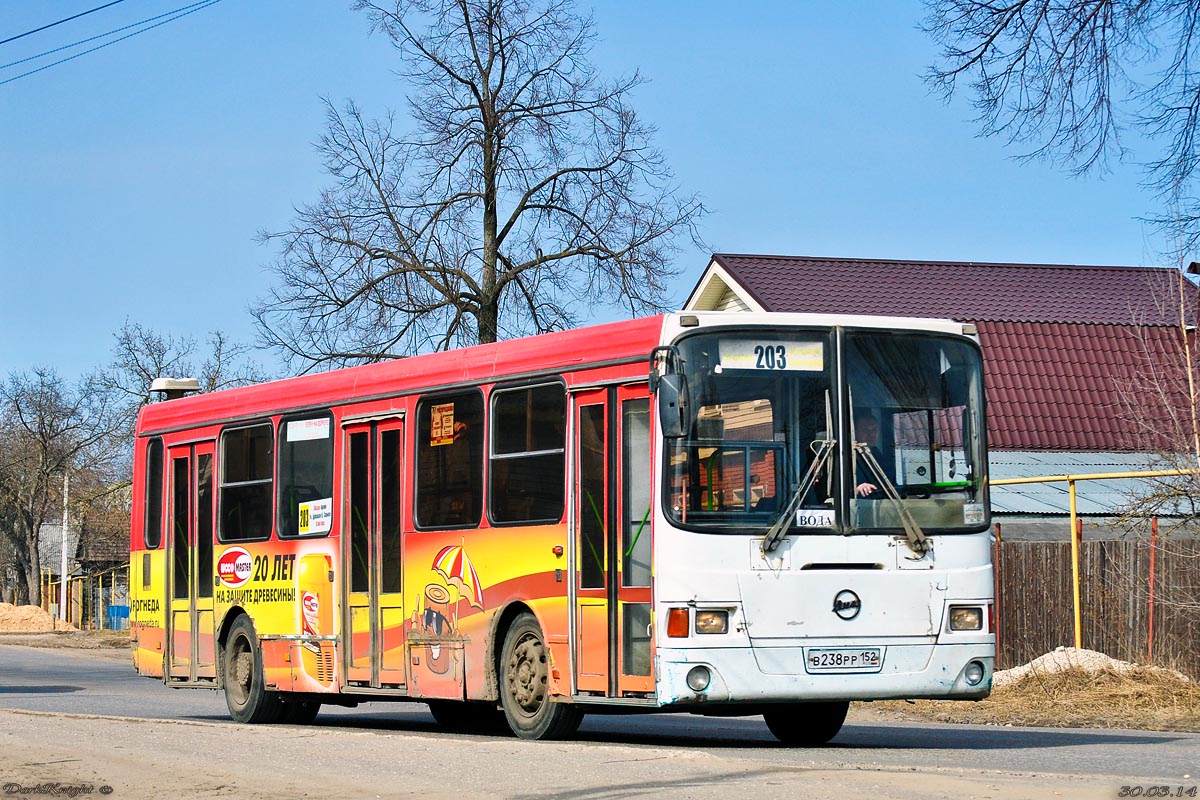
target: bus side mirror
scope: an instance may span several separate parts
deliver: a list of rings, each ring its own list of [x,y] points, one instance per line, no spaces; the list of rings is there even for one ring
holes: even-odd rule
[[[684,436],[684,423],[687,413],[687,387],[685,377],[677,373],[660,375],[658,382],[657,391],[660,428],[664,438],[680,438]]]

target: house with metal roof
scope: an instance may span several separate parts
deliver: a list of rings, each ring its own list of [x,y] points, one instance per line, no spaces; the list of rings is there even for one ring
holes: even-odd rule
[[[986,263],[715,254],[683,307],[688,310],[739,310],[861,314],[947,318],[975,324],[985,356],[985,379],[989,400],[990,475],[992,479],[1146,470],[1163,466],[1145,437],[1130,424],[1129,393],[1149,371],[1164,370],[1180,351],[1185,332],[1195,329],[1198,289],[1176,268]],[[1066,483],[992,487],[993,513],[1028,519],[1067,512]],[[1076,485],[1079,514],[1106,517],[1118,512],[1136,486],[1130,480],[1084,481]],[[1164,410],[1147,401],[1151,417]]]

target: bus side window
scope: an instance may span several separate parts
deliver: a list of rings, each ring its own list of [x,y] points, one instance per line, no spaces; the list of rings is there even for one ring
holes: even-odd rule
[[[483,400],[480,391],[421,400],[417,408],[416,481],[416,525],[422,528],[455,527],[477,527],[480,521],[483,495]]]
[[[316,417],[286,418],[279,425],[278,494],[278,512],[277,530],[281,537],[328,535],[332,527],[333,456],[332,417],[327,413]]]
[[[555,522],[561,520],[564,508],[566,401],[565,387],[560,383],[556,383],[492,391],[489,517],[496,523]]]
[[[269,538],[271,530],[273,491],[273,426],[268,423],[226,430],[221,435],[221,468],[219,498],[220,516],[220,540],[224,542]]]
[[[147,444],[146,475],[146,496],[145,500],[146,512],[144,535],[144,546],[148,549],[157,549],[161,541],[163,501],[163,442],[161,438],[154,438]]]

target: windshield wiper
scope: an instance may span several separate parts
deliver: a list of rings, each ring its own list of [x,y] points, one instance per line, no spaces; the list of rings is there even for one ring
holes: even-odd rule
[[[828,461],[833,451],[836,440],[831,438],[820,440],[814,440],[813,444],[820,443],[811,464],[781,514],[768,531],[763,540],[761,550],[764,557],[775,550],[784,537],[806,493],[810,490],[821,470]],[[826,432],[832,431],[832,421],[829,392],[825,392],[826,409]]]
[[[919,556],[923,556],[930,549],[930,543],[902,500],[896,487],[884,472],[872,453],[868,443],[854,441],[853,448],[858,457],[862,458],[884,492],[885,496],[891,501],[896,508],[910,548]]]
[[[832,452],[836,440],[828,439],[822,441],[812,463],[780,516],[768,531],[762,542],[762,552],[764,556],[774,551],[785,535],[805,495],[815,482],[817,476]]]

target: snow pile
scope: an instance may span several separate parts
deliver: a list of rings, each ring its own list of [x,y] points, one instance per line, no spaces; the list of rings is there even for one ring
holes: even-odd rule
[[[1050,674],[1075,669],[1089,673],[1098,673],[1106,671],[1125,673],[1139,669],[1162,669],[1154,667],[1147,667],[1116,659],[1096,651],[1069,647],[1059,647],[1053,651],[1043,655],[1024,665],[996,672],[993,679],[993,689],[1017,682],[1033,673]],[[1186,680],[1185,676],[1172,670],[1161,670]]]
[[[0,603],[0,633],[70,631],[76,630],[73,626],[68,623],[56,619],[38,606],[17,606],[7,603]]]

